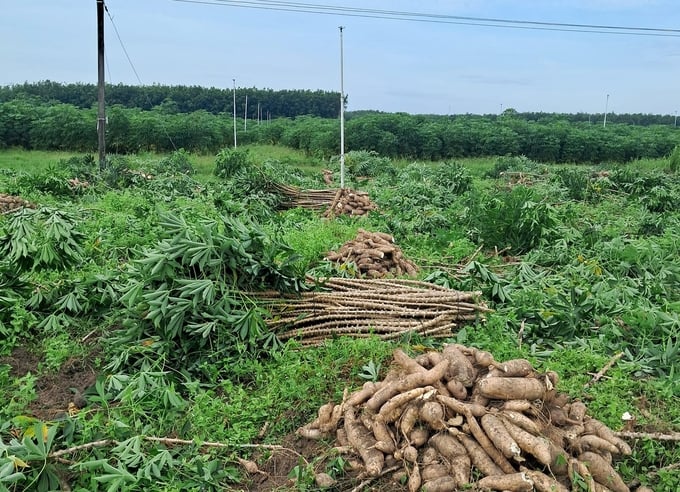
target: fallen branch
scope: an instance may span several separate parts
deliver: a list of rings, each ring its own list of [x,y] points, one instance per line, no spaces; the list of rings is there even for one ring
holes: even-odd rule
[[[279,445],[257,444],[231,444],[220,442],[205,441],[201,442],[190,440],[149,436],[143,436],[142,439],[149,442],[156,442],[168,445],[197,445],[198,447],[227,448],[239,448],[243,449],[247,448],[285,451],[290,452],[296,456],[303,457],[299,453],[292,449]],[[47,458],[56,459],[80,451],[98,447],[114,446],[120,444],[118,440],[106,439],[87,443],[56,451],[49,454]]]
[[[75,446],[65,449],[53,452],[48,455],[48,457],[53,459],[58,458],[65,455],[72,454],[79,451],[93,448],[98,447],[102,447],[119,444],[117,440],[106,439],[87,443],[80,445]]]
[[[618,432],[614,432],[614,436],[625,439],[646,439],[662,441],[671,441],[680,442],[680,432],[674,432],[669,434],[659,433],[633,432],[631,431],[622,431]]]
[[[609,369],[611,369],[618,360],[623,356],[623,352],[619,352],[612,357],[602,369],[595,374],[591,380],[584,385],[584,389],[586,389],[601,379]]]

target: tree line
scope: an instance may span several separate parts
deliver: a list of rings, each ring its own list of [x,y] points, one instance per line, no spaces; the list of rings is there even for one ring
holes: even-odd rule
[[[136,86],[121,84],[107,84],[105,88],[105,97],[107,105],[118,105],[128,108],[138,108],[144,110],[160,108],[167,113],[190,113],[198,111],[205,111],[212,114],[233,113],[234,105],[234,88],[223,88],[177,85],[179,86],[160,85]],[[340,94],[336,92],[316,90],[282,90],[262,89],[254,88],[236,88],[236,108],[240,116],[258,120],[258,109],[263,118],[290,117],[307,114],[328,118],[339,116],[340,106]],[[47,80],[35,83],[26,83],[0,87],[0,102],[5,102],[20,98],[33,97],[43,102],[58,102],[72,105],[78,108],[88,108],[97,103],[97,88],[96,84],[74,83],[64,84]]]
[[[514,112],[505,112],[501,115],[457,115],[453,116],[413,115],[402,113],[359,112],[348,114],[345,130],[347,150],[374,151],[385,157],[424,160],[443,160],[467,157],[522,155],[539,162],[574,163],[625,162],[641,158],[666,157],[680,142],[680,130],[671,125],[640,126],[608,122],[607,126],[571,121],[558,115],[548,118],[529,120]],[[212,153],[233,145],[234,116],[230,112],[214,114],[202,109],[186,113],[172,111],[162,104],[149,110],[112,105],[107,108],[107,152],[126,154],[144,151],[168,152],[181,148],[191,152]],[[0,148],[17,147],[32,149],[95,152],[97,147],[95,106],[82,108],[70,103],[45,102],[38,98],[23,96],[0,102]],[[288,146],[324,158],[339,154],[339,119],[305,115],[260,121],[236,118],[237,144],[260,143]]]

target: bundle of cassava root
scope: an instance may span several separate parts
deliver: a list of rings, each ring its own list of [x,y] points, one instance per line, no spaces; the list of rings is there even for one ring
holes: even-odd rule
[[[630,447],[601,422],[589,416],[585,404],[555,390],[559,378],[555,372],[537,373],[527,360],[519,359],[498,363],[489,352],[450,343],[439,352],[433,351],[411,358],[401,350],[395,350],[393,367],[383,381],[365,383],[363,388],[351,394],[346,392],[340,404],[329,403],[320,407],[316,419],[298,430],[298,435],[312,439],[335,437],[339,451],[351,454],[361,459],[349,459],[360,473],[360,478],[380,477],[388,470],[394,470],[393,479],[406,484],[410,492],[422,491],[433,492],[468,490],[563,492],[586,486],[589,491],[629,492],[628,488],[612,465],[614,457],[631,454]]]
[[[356,238],[345,243],[336,252],[330,251],[324,259],[339,263],[353,263],[357,268],[359,274],[371,278],[382,278],[389,274],[397,276],[407,275],[413,277],[417,275],[417,265],[405,258],[401,249],[394,244],[394,239],[391,235],[380,232],[369,232],[363,229],[359,229]]]
[[[25,200],[20,197],[6,194],[0,194],[0,214],[5,214],[13,212],[19,210],[23,208],[35,208],[35,205]]]
[[[483,319],[484,313],[491,310],[480,300],[481,292],[463,292],[412,279],[355,279],[334,277],[323,280],[322,290],[302,293],[298,296],[283,296],[277,292],[249,293],[272,314],[267,324],[280,340],[296,339],[302,346],[316,346],[335,336],[368,337],[376,336],[384,340],[397,339],[407,334],[418,334],[432,338],[450,338],[460,325]]]

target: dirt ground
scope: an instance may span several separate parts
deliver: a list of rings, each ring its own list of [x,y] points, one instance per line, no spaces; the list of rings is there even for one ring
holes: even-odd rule
[[[10,356],[0,358],[0,363],[11,365],[11,376],[20,377],[30,373],[37,375],[36,386],[37,399],[30,404],[29,410],[33,417],[43,420],[54,420],[67,413],[69,408],[69,403],[73,403],[77,408],[82,408],[85,403],[81,395],[86,389],[94,384],[97,375],[90,361],[77,358],[71,358],[64,362],[56,373],[44,373],[39,367],[42,356],[31,351],[24,347],[17,347]]]

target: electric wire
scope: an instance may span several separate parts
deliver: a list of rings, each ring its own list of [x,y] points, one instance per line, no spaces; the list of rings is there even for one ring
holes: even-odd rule
[[[503,28],[566,32],[641,36],[670,37],[680,37],[680,29],[622,26],[566,23],[520,20],[459,16],[418,12],[410,12],[359,8],[342,6],[334,6],[293,2],[279,2],[271,0],[250,1],[242,0],[172,0],[177,2],[265,10],[295,12],[315,14],[396,20],[402,21]]]
[[[276,5],[298,8],[310,8],[322,10],[337,11],[349,11],[399,16],[451,19],[484,22],[541,25],[567,27],[587,28],[619,30],[636,30],[680,33],[680,29],[639,27],[587,24],[565,23],[538,21],[516,20],[493,18],[474,17],[445,14],[428,13],[375,9],[370,9],[332,5],[315,4],[274,0],[213,0],[218,2],[233,3]]]
[[[117,37],[123,51],[140,86],[144,85],[130,57],[111,14],[108,8],[105,3],[104,8],[105,10]],[[160,118],[161,127],[172,146],[175,151],[178,150],[164,123],[165,122]],[[151,106],[151,101],[147,93],[146,95],[147,103]]]

